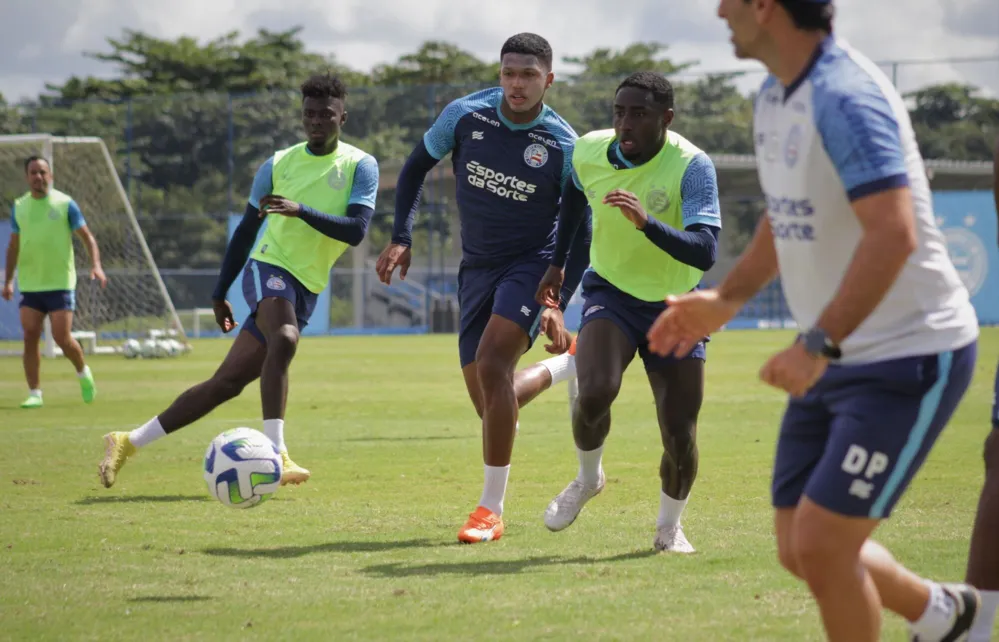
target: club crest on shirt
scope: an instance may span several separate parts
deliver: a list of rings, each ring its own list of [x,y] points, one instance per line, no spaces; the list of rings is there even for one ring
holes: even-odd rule
[[[266,287],[271,290],[275,290],[280,291],[286,289],[286,285],[284,281],[279,277],[275,275],[271,275],[266,283]]]
[[[55,209],[54,208],[50,208],[48,212],[48,218],[51,220],[58,220],[59,216],[60,216],[59,212]]]
[[[544,145],[536,143],[530,145],[525,149],[524,156],[524,160],[527,165],[533,168],[539,168],[545,165],[550,155]]]
[[[346,177],[341,167],[336,166],[328,173],[327,180],[329,186],[335,190],[341,190],[345,188],[346,184]]]
[[[785,162],[789,168],[793,168],[798,161],[802,135],[801,125],[795,124],[790,130],[785,142],[784,155]]]
[[[650,212],[657,215],[661,215],[669,208],[670,202],[668,194],[664,189],[656,189],[650,191],[646,197],[646,206]]]

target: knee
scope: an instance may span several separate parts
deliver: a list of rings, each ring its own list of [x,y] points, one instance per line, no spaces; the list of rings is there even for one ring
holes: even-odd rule
[[[477,355],[476,364],[476,374],[484,396],[489,396],[497,387],[505,384],[512,387],[515,367],[515,363],[510,363],[507,359],[494,355]]]
[[[280,354],[291,356],[295,355],[300,336],[298,328],[290,324],[286,324],[281,326],[267,336],[267,347],[268,351],[276,351]]]
[[[579,380],[579,394],[577,398],[577,412],[586,420],[596,419],[604,415],[609,409],[619,391],[619,383],[606,379],[593,378],[589,380]]]
[[[668,451],[674,456],[680,458],[692,456],[696,448],[696,416],[678,415],[674,414],[665,416],[662,426]]]
[[[777,545],[777,549],[778,559],[782,567],[794,576],[801,578],[803,577],[798,565],[794,548],[788,538],[778,536]]]
[[[986,472],[991,473],[991,477],[999,484],[999,453],[999,429],[993,429],[988,436],[985,442],[983,454]]]
[[[791,558],[786,563],[781,559],[784,566],[807,581],[813,592],[819,592],[824,588],[831,569],[841,569],[860,562],[859,550],[853,550],[844,544],[842,534],[835,529],[826,526],[817,521],[808,520],[807,526],[800,518],[795,525],[790,554]]]
[[[70,333],[65,333],[54,336],[54,342],[65,352],[71,350],[75,343],[75,341]]]
[[[40,342],[41,336],[41,330],[32,328],[23,330],[23,341],[28,346],[35,346]]]
[[[245,379],[235,375],[221,374],[217,374],[211,381],[214,391],[216,397],[223,400],[229,400],[239,396],[248,383]]]

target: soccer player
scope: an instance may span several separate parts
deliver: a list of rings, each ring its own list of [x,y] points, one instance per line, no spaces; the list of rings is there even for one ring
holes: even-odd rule
[[[583,278],[583,319],[577,342],[578,395],[572,425],[579,463],[578,476],[549,505],[543,520],[550,531],[560,531],[574,522],[585,503],[601,491],[606,483],[601,458],[611,422],[610,409],[620,390],[624,373],[637,352],[642,359],[653,394],[662,443],[660,507],[654,539],[655,550],[688,553],[695,551],[684,535],[680,520],[697,473],[696,424],[703,397],[705,350],[703,341],[685,358],[660,357],[649,352],[645,335],[663,308],[666,296],[691,291],[715,261],[721,222],[715,167],[706,154],[670,128],[674,115],[674,90],[667,78],[658,72],[637,72],[619,85],[613,100],[613,129],[590,132],[577,141],[573,159],[573,179],[565,188],[554,260],[537,291],[538,302],[554,306],[562,283],[566,249],[579,220],[577,203],[589,203],[593,218],[591,268]]]
[[[115,432],[105,435],[106,453],[99,467],[102,483],[109,488],[128,457],[145,446],[199,419],[238,394],[259,376],[264,433],[277,445],[283,459],[282,484],[306,482],[311,473],[291,460],[284,441],[284,421],[288,388],[288,368],[295,354],[302,329],[311,317],[319,293],[327,286],[331,267],[348,246],[357,246],[364,237],[373,213],[378,186],[378,165],[372,156],[338,139],[347,117],[346,104],[347,88],[337,76],[314,75],[301,85],[301,115],[307,141],[275,153],[258,168],[244,215],[227,248],[213,296],[213,307],[217,323],[226,334],[237,326],[225,295],[242,268],[242,288],[251,312],[222,363],[212,377],[181,394],[166,410],[132,432]],[[265,232],[251,255],[259,229],[270,214]]]
[[[45,317],[50,316],[53,339],[76,369],[84,402],[93,403],[97,390],[91,369],[86,365],[82,348],[71,335],[77,278],[72,236],[75,232],[86,245],[92,264],[89,277],[105,288],[107,280],[102,268],[97,242],[87,226],[79,207],[72,197],[52,187],[53,174],[49,160],[39,156],[31,156],[24,164],[29,191],[16,200],[11,212],[12,231],[7,249],[5,280],[2,292],[3,300],[11,300],[14,294],[14,279],[16,270],[21,299],[19,306],[23,337],[23,366],[30,394],[20,407],[25,409],[42,408],[43,401],[40,379],[40,361],[39,344]]]
[[[461,228],[462,262],[459,274],[459,356],[466,387],[483,426],[484,488],[478,506],[458,533],[459,542],[472,543],[498,540],[504,532],[502,516],[519,408],[549,386],[574,377],[574,359],[567,353],[572,337],[565,331],[562,313],[588,263],[587,233],[578,234],[571,253],[572,267],[562,294],[561,305],[543,313],[534,299],[535,288],[547,268],[553,249],[561,188],[569,176],[575,131],[542,101],[553,80],[551,47],[543,37],[525,32],[509,38],[501,48],[500,87],[479,91],[450,103],[411,154],[398,179],[395,226],[392,239],[375,265],[380,279],[387,284],[397,266],[403,279],[410,264],[411,229],[425,175],[450,152],[452,156]],[[518,361],[541,330],[553,341],[548,350],[559,354],[515,375]]]
[[[981,597],[981,609],[967,642],[987,642],[991,637],[996,611],[999,606],[999,548],[996,544],[999,540],[999,368],[997,368],[991,419],[992,431],[986,439],[984,456],[985,462],[985,482],[981,492],[970,548],[966,581],[980,590]],[[994,199],[999,213],[999,140],[997,140],[994,158]]]
[[[978,609],[979,594],[968,585],[945,586],[919,578],[902,566],[870,536],[893,509],[959,403],[973,375],[979,330],[975,313],[935,222],[927,177],[904,101],[875,64],[832,36],[833,6],[825,0],[721,0],[718,13],[729,25],[737,57],[758,59],[771,71],[756,99],[754,123],[759,179],[768,207],[749,246],[719,287],[671,298],[648,336],[657,354],[682,354],[732,318],[741,306],[779,273],[782,288],[801,335],[762,367],[760,379],[790,395],[778,438],[772,487],[778,554],[783,567],[806,582],[818,604],[829,640],[861,642],[878,640],[883,606],[907,619],[916,641],[963,640]]]

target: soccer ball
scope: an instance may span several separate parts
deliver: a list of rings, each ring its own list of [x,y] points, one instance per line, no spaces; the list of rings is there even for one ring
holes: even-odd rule
[[[131,359],[138,357],[141,353],[142,347],[136,339],[129,339],[124,342],[122,350],[125,357]]]
[[[144,358],[155,358],[157,355],[157,345],[155,340],[151,339],[147,339],[142,342],[141,347],[141,356]]]
[[[279,451],[272,441],[259,431],[244,427],[239,427],[222,433],[211,442],[206,452],[204,463],[204,477],[211,495],[227,506],[237,508],[250,508],[263,503],[279,488],[282,472],[282,464]]]
[[[164,358],[170,356],[170,345],[168,341],[163,339],[155,340],[155,349],[154,354],[156,358]]]

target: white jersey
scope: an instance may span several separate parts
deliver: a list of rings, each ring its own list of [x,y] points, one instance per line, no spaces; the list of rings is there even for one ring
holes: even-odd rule
[[[812,327],[837,292],[863,232],[850,202],[885,190],[909,186],[915,205],[917,247],[878,308],[841,344],[844,364],[864,363],[955,350],[971,343],[978,335],[978,322],[967,291],[948,255],[943,235],[936,226],[928,181],[906,107],[887,77],[870,61],[830,35],[797,82],[785,88],[772,75],[764,83],[756,102],[754,127],[760,183],[767,199],[767,212],[773,232],[784,294],[797,325],[804,331]]]

